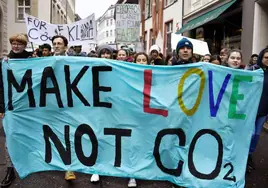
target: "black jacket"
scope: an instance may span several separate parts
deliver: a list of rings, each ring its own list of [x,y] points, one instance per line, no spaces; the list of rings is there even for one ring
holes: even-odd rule
[[[172,66],[177,65],[183,65],[193,63],[189,60],[190,61],[182,61],[175,58],[173,58],[172,61]]]
[[[156,65],[165,65],[165,61],[160,57],[157,57],[154,61],[152,58],[151,63],[151,64]]]
[[[32,56],[32,52],[29,52],[25,50],[21,53],[17,54],[12,51],[10,51],[9,55],[8,53],[8,58],[13,59],[15,59],[28,58]]]
[[[2,73],[2,61],[1,59],[0,66],[1,66],[0,69],[0,113],[4,113],[5,111],[4,94],[3,76]],[[9,55],[8,53],[8,58],[12,59],[16,59],[27,58],[32,56],[32,53],[30,52],[28,52],[24,50],[22,53],[18,54],[16,54],[12,51],[10,51]]]
[[[258,116],[266,116],[268,113],[268,68],[266,67],[262,64],[262,60],[264,55],[264,50],[267,50],[268,48],[267,48],[263,50],[262,50],[259,55],[257,63],[259,67],[260,67],[264,70],[264,74],[263,89],[260,102],[259,105],[258,112]]]

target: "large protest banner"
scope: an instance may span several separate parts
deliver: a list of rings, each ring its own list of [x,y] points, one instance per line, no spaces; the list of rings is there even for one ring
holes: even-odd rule
[[[61,35],[65,36],[68,40],[70,46],[75,45],[81,45],[85,44],[96,43],[96,28],[95,15],[93,14],[86,18],[76,22],[74,22],[70,24],[60,24],[62,25],[51,24],[47,22],[27,14],[25,14],[25,21],[27,28],[27,34],[30,42],[41,45],[45,43],[47,43],[52,44],[51,40],[53,36],[57,35]]]
[[[138,42],[141,40],[139,39],[140,33],[140,21],[141,23],[140,14],[140,6],[136,4],[117,4],[116,7],[116,42],[118,43],[122,42],[123,43]]]
[[[3,121],[9,153],[16,169],[22,178],[33,172],[53,170],[68,170],[86,173],[113,176],[155,180],[166,180],[185,187],[215,187],[219,188],[234,187],[243,188],[245,183],[244,177],[250,142],[262,89],[263,79],[263,74],[261,70],[251,72],[203,63],[172,67],[139,65],[103,59],[68,57],[37,58],[21,60],[11,60],[7,63],[2,62],[2,74],[6,114]]]

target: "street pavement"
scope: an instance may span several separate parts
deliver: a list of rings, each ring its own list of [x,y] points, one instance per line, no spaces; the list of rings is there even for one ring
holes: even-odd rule
[[[107,177],[101,177],[100,183],[93,185],[95,184],[90,183],[90,175],[76,173],[78,179],[71,183],[64,181],[64,172],[45,172],[37,173],[30,175],[25,179],[21,180],[17,177],[13,184],[9,188],[127,188],[128,179],[123,178]],[[263,131],[261,137],[257,150],[253,157],[257,169],[250,174],[246,176],[246,188],[268,188],[268,148],[266,144],[268,143],[268,132]],[[147,181],[137,180],[138,186],[140,188],[179,188],[179,187],[168,182],[160,181]],[[0,124],[0,180],[4,179],[5,173],[5,168],[4,145],[4,134],[2,128]]]

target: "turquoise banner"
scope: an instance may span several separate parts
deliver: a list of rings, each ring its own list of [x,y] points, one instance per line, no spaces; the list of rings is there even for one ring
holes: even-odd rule
[[[103,59],[72,57],[50,57],[19,60],[10,60],[2,63],[2,76],[4,88],[4,97],[6,114],[3,122],[9,151],[12,161],[21,178],[35,172],[55,170],[64,171],[70,170],[84,173],[152,180],[166,180],[185,187],[215,187],[219,188],[234,187],[242,188],[245,184],[245,171],[250,142],[263,85],[263,74],[261,70],[250,72],[204,63],[198,63],[182,66],[149,66]]]

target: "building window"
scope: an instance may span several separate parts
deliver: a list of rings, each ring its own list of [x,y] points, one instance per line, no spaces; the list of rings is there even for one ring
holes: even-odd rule
[[[56,10],[56,6],[53,2],[52,7],[52,24],[56,23],[55,19],[56,17],[56,13],[55,15]]]
[[[109,26],[109,20],[106,20],[106,26]]]
[[[109,33],[110,32],[106,31],[106,37],[109,37]]]
[[[110,30],[110,36],[113,36],[113,32],[114,31]]]
[[[113,19],[110,19],[110,24],[112,27],[113,23]]]
[[[152,6],[152,0],[146,0],[145,3],[145,17],[147,17],[147,18],[151,16]]]
[[[166,41],[165,47],[166,45],[166,56],[167,54],[172,52],[171,37],[173,30],[173,21],[169,21],[171,22],[167,22],[165,25],[166,29],[165,27],[166,33],[166,39],[165,43]]]
[[[61,24],[61,14],[60,7],[58,5],[57,16],[57,23],[60,24]]]
[[[24,13],[30,14],[31,2],[30,0],[17,0],[17,15],[16,17],[18,21],[23,21],[24,19]]]
[[[155,44],[155,37],[153,37],[153,29],[150,29],[150,39],[149,43],[150,47]]]
[[[146,53],[147,51],[147,43],[148,37],[147,39],[148,35],[147,37],[147,31],[145,31],[144,36],[144,49]]]
[[[165,0],[164,3],[165,7],[170,5],[171,4],[175,2],[175,0]]]

